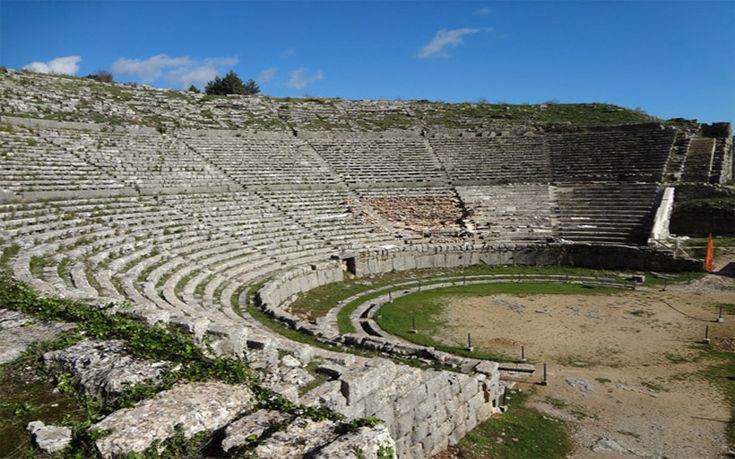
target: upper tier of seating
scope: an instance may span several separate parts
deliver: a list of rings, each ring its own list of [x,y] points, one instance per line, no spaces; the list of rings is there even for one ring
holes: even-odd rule
[[[306,142],[291,135],[260,137],[244,134],[233,136],[185,136],[182,141],[242,186],[291,184],[289,185],[332,185],[339,182],[339,178]]]
[[[431,139],[430,144],[455,184],[498,184],[521,183],[549,183],[551,179],[548,149],[543,136],[517,137],[469,138],[441,139]]]
[[[310,143],[319,154],[340,176],[343,181],[350,185],[385,183],[434,183],[447,184],[447,176],[441,164],[427,147],[426,141],[420,138],[388,139],[355,136],[355,138],[332,139],[320,138],[311,139]]]
[[[94,165],[67,147],[49,141],[50,134],[46,132],[33,132],[25,128],[8,126],[0,129],[0,190],[21,192],[72,190],[78,191],[89,190],[112,190],[122,188],[123,183],[103,169]]]
[[[575,181],[634,181],[657,182],[661,180],[675,137],[676,130],[652,128],[628,131],[608,131],[556,134],[547,135],[554,181],[562,182]]]

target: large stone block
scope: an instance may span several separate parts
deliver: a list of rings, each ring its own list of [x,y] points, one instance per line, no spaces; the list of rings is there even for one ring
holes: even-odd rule
[[[94,429],[111,431],[108,435],[95,443],[101,456],[107,458],[132,452],[141,452],[147,448],[155,441],[163,441],[175,435],[175,427],[180,424],[184,438],[189,438],[199,432],[218,429],[226,425],[239,415],[252,409],[257,402],[255,396],[247,386],[226,384],[219,382],[200,382],[180,385],[139,403],[134,407],[116,411],[92,426]]]

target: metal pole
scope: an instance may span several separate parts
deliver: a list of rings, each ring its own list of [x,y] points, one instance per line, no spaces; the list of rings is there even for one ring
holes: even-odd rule
[[[706,325],[705,328],[705,335],[703,343],[708,344],[710,343],[709,332],[709,325]]]
[[[467,335],[467,350],[471,352],[473,351],[472,341],[471,339],[471,335],[469,332]]]
[[[723,313],[723,306],[724,305],[720,304],[719,309],[719,313],[718,315],[717,322],[724,322]]]
[[[412,333],[415,334],[417,333],[416,322],[415,315],[413,315],[412,318]]]
[[[521,362],[526,362],[527,360],[525,356],[525,347],[523,344],[521,347]]]
[[[543,368],[543,380],[541,384],[545,386],[548,385],[547,369],[547,365],[548,364],[544,363]]]

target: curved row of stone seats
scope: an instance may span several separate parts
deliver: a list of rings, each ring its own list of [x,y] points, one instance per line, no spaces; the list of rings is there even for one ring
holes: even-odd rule
[[[297,126],[302,129],[319,130],[328,129],[342,131],[352,130],[355,127],[345,115],[344,111],[337,106],[337,101],[332,99],[289,99],[288,103],[281,102],[277,99],[275,99],[277,113],[280,119],[292,126]]]
[[[392,246],[398,244],[404,244],[394,233],[372,222],[370,216],[356,197],[346,190],[325,189],[314,191],[264,191],[257,193],[270,202],[282,212],[299,224],[313,232],[320,240],[337,247],[355,249],[370,247]]]
[[[441,161],[455,185],[466,184],[549,183],[551,179],[548,149],[543,136],[498,136],[500,137],[433,139],[429,140],[431,147]]]
[[[597,131],[546,135],[550,153],[553,180],[557,182],[598,181],[638,181],[657,182],[661,180],[675,139],[676,129],[658,128],[646,129]]]
[[[289,184],[294,185],[333,185],[339,183],[339,178],[306,142],[291,135],[271,133],[267,135],[239,132],[233,133],[220,131],[210,135],[203,133],[197,136],[195,132],[185,133],[180,139],[191,147],[219,169],[245,187]]]
[[[686,153],[681,180],[685,182],[709,182],[710,177],[713,167],[713,161],[716,143],[716,139],[710,138],[692,138],[689,141]]]
[[[657,184],[653,183],[577,183],[573,184],[559,184],[555,191],[559,212],[558,218],[559,236],[564,239],[577,242],[644,244],[650,234],[653,218],[660,195]]]
[[[443,186],[435,187],[402,187],[357,189],[356,192],[362,201],[373,209],[396,229],[405,231],[438,237],[442,235],[457,236],[462,230],[461,221],[463,214],[462,203],[454,188]],[[410,233],[406,236],[411,237]]]
[[[46,136],[52,141],[66,147],[89,164],[110,174],[126,185],[140,189],[182,188],[218,186],[237,186],[231,179],[183,143],[172,137],[155,132],[146,134],[115,131],[111,132],[95,131],[87,132],[75,130],[58,129],[46,132]]]
[[[0,190],[19,192],[52,191],[109,190],[121,189],[124,185],[105,171],[92,165],[65,148],[44,140],[47,132],[35,132],[27,128],[8,125],[0,125]]]
[[[310,143],[319,154],[340,176],[349,185],[361,185],[381,183],[392,184],[404,183],[423,184],[431,183],[446,185],[449,181],[440,162],[431,152],[425,139],[418,137],[405,137],[401,139],[380,138],[364,135],[340,138],[316,137],[309,140]]]
[[[492,241],[544,241],[554,236],[554,210],[556,206],[553,187],[546,185],[517,185],[458,186],[457,191],[465,206],[466,212],[465,223],[468,231],[478,234],[481,239]]]
[[[295,400],[312,405],[324,404],[350,417],[379,416],[385,420],[395,438],[402,440],[399,449],[404,457],[425,457],[427,452],[437,452],[451,442],[455,443],[470,429],[493,411],[491,403],[485,411],[479,410],[487,400],[485,393],[490,389],[493,398],[497,396],[496,383],[488,379],[488,386],[480,385],[485,378],[398,366],[389,362],[327,352],[290,342],[271,333],[249,317],[242,318],[233,312],[229,304],[220,311],[201,304],[188,301],[174,302],[164,286],[171,283],[164,279],[186,255],[196,264],[235,249],[236,243],[223,240],[219,246],[207,246],[206,234],[201,234],[186,243],[181,243],[195,228],[183,233],[165,235],[161,232],[151,231],[156,240],[155,247],[147,240],[136,241],[137,245],[122,254],[103,254],[103,258],[114,258],[107,266],[111,277],[122,276],[124,281],[131,280],[132,284],[124,284],[119,296],[137,302],[139,306],[131,310],[119,310],[124,314],[144,315],[151,321],[162,320],[182,327],[200,339],[208,336],[215,351],[233,353],[246,352],[253,367],[276,373],[272,378],[265,376],[264,382]],[[315,358],[330,371],[332,380],[300,396],[297,390],[311,379],[297,381],[288,376],[293,369],[293,358],[287,363],[281,352],[291,353],[304,366]],[[420,428],[422,422],[433,422],[447,431],[440,435],[434,435],[422,441],[413,441],[414,428]],[[145,278],[147,285],[142,288],[132,278],[142,272],[139,260],[150,260],[154,268]],[[439,410],[439,402],[449,403],[451,398],[455,408],[450,415],[431,415]],[[57,207],[79,208],[89,204],[74,203],[67,201],[52,203]],[[415,402],[417,391],[426,388],[420,408]],[[261,275],[268,276],[282,266],[267,267]],[[236,290],[231,290],[222,299],[236,297]],[[145,201],[153,205],[159,202],[150,196]],[[52,286],[62,292],[68,290],[67,286]],[[460,406],[464,402],[470,403],[467,409]],[[43,233],[37,233],[41,240],[45,240]],[[154,212],[143,214],[149,218]],[[288,260],[298,265],[298,260]]]

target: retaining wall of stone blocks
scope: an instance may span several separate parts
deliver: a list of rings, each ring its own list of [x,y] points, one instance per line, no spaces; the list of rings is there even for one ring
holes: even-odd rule
[[[311,398],[350,417],[377,416],[384,420],[396,442],[399,457],[417,458],[428,457],[459,441],[465,434],[496,411],[503,388],[498,364],[451,356],[425,348],[427,358],[454,365],[469,374],[411,368],[382,359],[372,359],[362,367],[342,373],[336,369],[339,379],[324,384]],[[669,254],[645,248],[621,246],[600,246],[581,244],[546,244],[542,245],[430,246],[416,246],[399,250],[383,250],[362,252],[355,255],[355,269],[358,276],[415,269],[456,267],[480,264],[497,265],[565,265],[610,269],[625,268],[675,271],[696,269],[699,265],[695,260],[673,259]],[[337,260],[290,269],[274,277],[259,290],[257,300],[263,310],[293,327],[333,343],[370,344],[348,339],[351,335],[330,337],[328,327],[306,322],[286,311],[284,307],[298,295],[320,286],[344,280],[347,264]],[[412,351],[410,344],[400,345],[390,342],[380,342],[380,346]],[[362,341],[378,342],[370,337]]]

